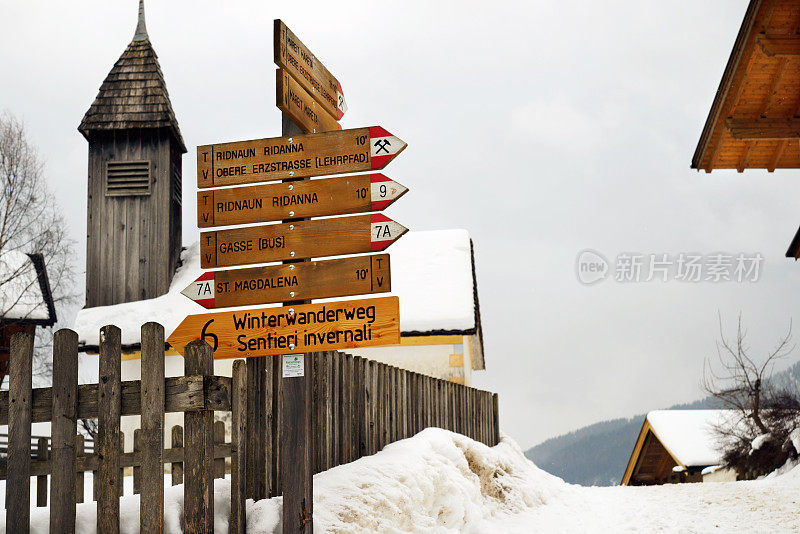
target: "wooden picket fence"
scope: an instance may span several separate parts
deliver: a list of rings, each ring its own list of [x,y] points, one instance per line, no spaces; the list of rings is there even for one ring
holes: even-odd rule
[[[232,377],[213,375],[213,351],[205,342],[195,341],[186,346],[184,377],[164,377],[164,328],[150,322],[142,327],[141,380],[121,382],[121,331],[115,326],[106,326],[100,331],[98,384],[78,385],[78,337],[72,330],[58,330],[53,343],[53,387],[32,389],[32,339],[24,333],[12,336],[8,391],[0,392],[0,423],[9,425],[6,466],[0,465],[0,479],[6,479],[6,532],[29,532],[31,476],[37,477],[36,505],[47,506],[47,478],[49,474],[50,533],[75,532],[76,505],[83,500],[84,472],[93,472],[98,532],[118,533],[124,468],[133,468],[134,492],[140,494],[140,532],[163,532],[164,519],[164,464],[172,464],[172,485],[184,483],[184,532],[214,532],[214,478],[226,476],[226,458],[230,458],[230,533],[246,532],[245,499],[281,495],[280,449],[281,393],[280,357],[269,360],[261,376],[248,376],[245,361],[234,361]],[[411,436],[427,427],[439,427],[458,432],[491,446],[499,442],[498,395],[338,352],[324,352],[307,356],[312,358],[312,469],[316,473],[376,452],[389,443]],[[120,421],[122,415],[141,415],[141,428],[134,432],[134,452],[124,452]],[[77,433],[77,420],[97,418],[98,430],[92,451],[85,448],[83,436]],[[184,426],[171,428],[171,448],[164,449],[164,413],[184,412]],[[51,421],[51,446],[41,437],[34,450],[31,440],[31,423]],[[214,411],[231,412],[232,429],[229,442],[225,441],[224,423],[214,420]],[[264,405],[255,406],[247,391],[263,386],[267,393]],[[257,425],[264,425],[268,439],[257,440]]]

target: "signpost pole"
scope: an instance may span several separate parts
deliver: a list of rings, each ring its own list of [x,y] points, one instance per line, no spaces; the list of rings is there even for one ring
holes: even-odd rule
[[[312,384],[313,354],[303,354],[303,376],[284,377],[283,365],[281,365],[281,378],[280,403],[282,414],[280,421],[280,455],[283,496],[283,532],[288,534],[301,533],[311,534],[313,530],[313,474],[312,463],[313,453],[310,441],[312,423]],[[293,135],[304,133],[286,114],[282,112],[282,136]],[[307,304],[310,300],[284,302],[284,305]],[[311,259],[291,260],[284,263],[297,263]],[[305,219],[289,219],[282,222],[289,223]],[[301,178],[285,180],[286,182],[303,180]]]

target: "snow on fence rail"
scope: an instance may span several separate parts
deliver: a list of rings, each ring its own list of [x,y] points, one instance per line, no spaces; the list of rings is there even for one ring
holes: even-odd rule
[[[140,494],[140,531],[162,532],[164,516],[164,463],[172,464],[172,485],[184,483],[184,532],[213,532],[214,478],[225,476],[225,458],[231,457],[231,492],[230,533],[246,532],[245,501],[281,494],[280,451],[280,358],[272,358],[260,377],[247,376],[245,361],[234,362],[232,377],[213,376],[213,351],[204,341],[194,341],[185,348],[185,377],[164,377],[164,328],[155,322],[142,325],[142,380],[121,382],[121,330],[115,326],[105,326],[100,333],[98,384],[77,385],[78,334],[66,329],[56,332],[53,345],[53,387],[32,389],[32,338],[22,333],[12,336],[8,391],[0,392],[0,425],[8,424],[7,464],[0,467],[0,479],[6,479],[6,532],[28,532],[30,520],[30,476],[37,476],[37,506],[47,505],[47,475],[50,475],[50,532],[75,532],[76,504],[83,501],[83,472],[93,471],[98,532],[119,532],[123,468],[134,468],[134,492]],[[376,452],[388,444],[433,426],[458,432],[493,447],[499,440],[497,395],[346,354],[327,352],[312,354],[313,413],[311,469],[316,473]],[[134,432],[134,452],[124,453],[120,421],[122,415],[141,415],[141,428]],[[83,436],[77,433],[77,420],[98,418],[98,430],[92,451],[85,449]],[[171,448],[164,449],[164,412],[184,412],[184,427],[172,427]],[[31,438],[31,423],[50,421],[52,447],[41,437],[34,452]],[[214,411],[232,412],[231,442],[225,442],[224,424],[213,420]],[[256,406],[247,392],[261,380],[267,392],[265,406]],[[255,425],[266,425],[268,438],[265,443],[256,441]]]

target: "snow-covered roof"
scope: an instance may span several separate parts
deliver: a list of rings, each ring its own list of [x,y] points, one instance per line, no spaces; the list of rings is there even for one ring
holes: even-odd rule
[[[723,424],[733,416],[729,410],[659,410],[648,412],[647,421],[655,435],[673,457],[682,465],[686,467],[691,467],[717,465],[722,462],[722,456],[714,430],[715,425]]]
[[[29,255],[19,251],[9,250],[0,254],[0,317],[7,320],[23,320],[40,324],[52,325],[55,321],[55,311],[46,274],[43,258],[40,254],[33,254]]]
[[[401,331],[403,335],[442,334],[480,334],[480,321],[470,236],[466,230],[410,231],[389,249],[391,261],[392,295],[399,296],[400,303]],[[114,323],[122,329],[122,345],[133,346],[140,344],[140,329],[142,324],[153,321],[163,324],[168,335],[187,315],[203,313],[204,309],[180,293],[204,271],[200,268],[199,243],[195,242],[181,253],[182,265],[175,274],[168,293],[152,299],[101,307],[85,308],[78,313],[74,326],[83,347],[97,347],[100,327]]]

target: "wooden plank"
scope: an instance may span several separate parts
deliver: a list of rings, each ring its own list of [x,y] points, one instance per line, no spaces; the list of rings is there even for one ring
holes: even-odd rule
[[[332,419],[332,428],[333,432],[332,439],[332,466],[337,466],[343,463],[341,456],[342,416],[343,409],[342,386],[342,354],[338,352],[332,352],[332,366],[333,370],[332,393],[333,400]]]
[[[183,483],[183,464],[182,457],[180,462],[171,462],[171,482],[172,486],[178,485]],[[179,425],[173,425],[171,432],[171,446],[175,449],[183,449],[183,428]]]
[[[280,19],[275,19],[274,24],[274,58],[275,64],[284,69],[309,93],[313,95],[322,108],[333,117],[340,119],[347,109],[341,85],[322,63],[297,37]]]
[[[263,405],[263,414],[259,423],[263,429],[263,444],[257,444],[260,461],[263,465],[264,477],[263,490],[267,498],[277,495],[277,461],[276,457],[278,453],[278,419],[277,386],[281,377],[276,371],[278,362],[276,358],[268,359],[264,369],[262,407]]]
[[[373,171],[382,169],[408,145],[400,139],[380,126],[373,126],[323,133],[298,135],[203,145],[197,147],[197,176],[199,189],[308,177]]]
[[[383,251],[408,231],[405,227],[382,214],[371,214],[321,219],[305,220],[289,223],[260,225],[201,232],[201,267],[205,269],[307,258],[314,256],[332,256]]]
[[[229,397],[230,377],[218,376],[206,377],[206,389],[210,394],[205,396],[203,377],[197,376],[183,376],[165,378],[165,412],[179,412],[195,409],[204,405],[208,409],[220,411],[230,411],[230,401]],[[78,385],[78,419],[98,418],[98,384]],[[121,415],[139,415],[141,411],[141,381],[124,381],[121,387]],[[32,422],[49,422],[52,417],[52,388],[37,388],[33,390]],[[8,424],[8,391],[0,391],[0,424]]]
[[[184,417],[185,439],[184,468],[185,472],[184,489],[184,532],[194,534],[213,532],[214,518],[214,505],[213,452],[214,448],[213,411],[200,409],[195,411],[186,412]],[[185,374],[213,375],[213,350],[206,342],[197,340],[187,344],[184,351],[185,359]]]
[[[48,479],[47,475],[40,475],[36,477],[37,499],[37,507],[47,507]],[[48,438],[44,437],[40,437],[37,442],[37,459],[41,462],[47,462],[49,454],[48,445]],[[8,527],[6,532],[9,532]]]
[[[11,336],[8,367],[10,396],[7,460],[8,469],[6,484],[6,533],[28,533],[30,528],[30,490],[32,383],[33,336],[23,332],[17,332]],[[57,374],[61,383],[64,383],[61,371],[54,368],[54,381]]]
[[[266,459],[271,463],[274,485],[274,495],[272,494],[273,486],[270,486],[270,497],[282,494],[281,455],[281,448],[280,431],[283,415],[283,410],[281,401],[283,384],[281,373],[281,358],[272,358],[272,396],[271,400],[273,408],[273,417],[272,424],[270,428],[270,434],[272,449],[272,457]]]
[[[52,469],[50,493],[50,530],[52,534],[68,532],[74,532],[76,517],[75,480],[76,474],[75,437],[77,433],[77,417],[78,347],[78,335],[70,330],[63,329],[56,332],[53,343],[53,395],[51,433],[51,461]],[[104,348],[101,341],[101,362]],[[100,529],[98,524],[98,530],[105,532],[113,532]],[[106,330],[101,331],[101,340]]]
[[[192,340],[204,338],[209,339],[214,345],[215,358],[246,357],[301,353],[305,351],[393,344],[399,344],[399,302],[397,297],[383,297],[378,298],[223,312],[187,316],[168,338],[168,342],[179,352]],[[298,327],[308,331],[298,334]]]
[[[231,453],[231,491],[230,534],[244,534],[246,530],[246,485],[247,431],[247,386],[246,365],[244,361],[238,360],[233,363],[232,373],[233,395],[232,404]]]
[[[281,302],[294,298],[301,299],[324,298],[391,292],[390,262],[388,253],[309,262],[271,265],[247,268],[206,272],[186,287],[181,293],[207,309]]]
[[[164,482],[163,459],[164,437],[165,375],[165,334],[163,326],[154,322],[149,322],[141,327],[141,404],[142,408],[140,445],[141,449],[141,463],[140,532],[163,532],[164,520]]]
[[[257,445],[263,438],[260,428],[261,417],[263,413],[259,402],[263,394],[264,367],[270,362],[265,358],[253,358],[246,361],[248,386],[248,390],[251,394],[247,398],[247,419],[249,423],[246,429],[248,437],[246,441],[252,445],[245,450],[248,455],[247,463],[248,467],[246,485],[246,495],[256,501],[267,497],[267,490],[265,486],[266,478],[266,468],[263,462],[263,458],[259,459]]]
[[[133,468],[133,493],[136,495],[140,494],[141,490],[141,465],[135,465]],[[141,460],[142,457],[141,452],[141,429],[134,429],[134,438],[133,453]],[[123,476],[123,482],[124,480],[124,474]]]
[[[499,443],[500,439],[499,434],[499,405],[498,396],[496,393],[492,395],[492,401],[493,433],[491,445],[493,446]]]
[[[205,228],[239,224],[249,224],[276,221],[289,218],[329,216],[381,211],[393,203],[407,192],[408,188],[379,173],[270,184],[197,191],[198,228]]]
[[[278,68],[276,72],[276,106],[288,117],[305,133],[320,133],[330,131],[341,130],[341,126],[335,117],[328,112],[323,106],[318,106],[316,101],[286,70]]]
[[[334,389],[333,362],[334,354],[330,351],[325,351],[325,411],[324,415],[325,423],[325,469],[331,469],[334,465],[333,447],[334,427],[333,417],[335,410],[333,393]]]
[[[795,118],[781,119],[770,118],[740,119],[729,118],[725,120],[725,124],[734,139],[744,140],[767,139],[775,140],[792,139],[800,138],[800,119]]]
[[[119,533],[119,497],[122,486],[120,474],[120,455],[122,447],[122,439],[120,429],[121,401],[121,330],[115,326],[106,326],[101,329],[99,351],[98,432],[96,439],[96,449],[100,459],[97,476],[99,480],[97,504],[97,528],[99,532]]]
[[[762,49],[765,55],[772,57],[788,57],[800,55],[800,39],[797,35],[779,36],[772,36],[768,37],[762,34],[756,36],[756,42]]]
[[[225,425],[223,421],[214,421],[213,425],[214,441],[215,446],[225,443]],[[213,461],[214,478],[225,478],[225,458],[215,458]]]
[[[76,503],[84,503],[84,483],[85,481],[84,470],[76,471],[75,485]],[[80,460],[81,458],[85,456],[85,437],[78,433],[75,437],[76,465]]]
[[[311,377],[309,377],[312,382],[312,394],[311,407],[314,417],[314,424],[312,427],[312,434],[309,438],[314,445],[312,453],[312,472],[317,473],[323,470],[321,458],[323,446],[321,446],[322,426],[321,422],[319,418],[322,404],[321,400],[322,396],[322,388],[320,372],[321,367],[320,363],[321,353],[315,353],[308,356],[313,359],[311,368],[313,369]]]

